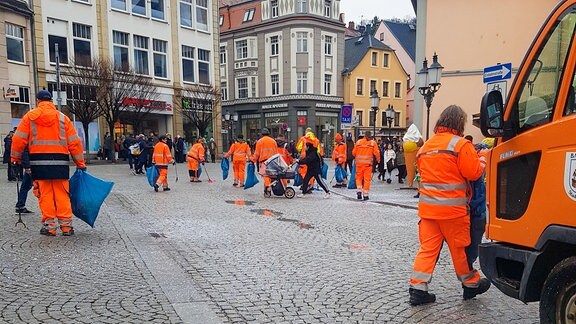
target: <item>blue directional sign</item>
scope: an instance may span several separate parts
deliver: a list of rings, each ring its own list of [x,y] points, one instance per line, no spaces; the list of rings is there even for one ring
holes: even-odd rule
[[[353,107],[350,105],[343,105],[341,109],[341,123],[344,124],[351,124],[352,122],[352,113]]]
[[[484,68],[483,81],[485,83],[489,83],[496,82],[512,78],[511,77],[512,67],[512,63],[506,63],[504,64],[500,64]]]

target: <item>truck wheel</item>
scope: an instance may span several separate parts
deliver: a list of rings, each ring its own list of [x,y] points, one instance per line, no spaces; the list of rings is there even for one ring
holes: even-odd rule
[[[562,261],[556,265],[548,276],[544,284],[541,295],[539,309],[541,323],[551,324],[562,323],[576,323],[576,257],[570,257]]]

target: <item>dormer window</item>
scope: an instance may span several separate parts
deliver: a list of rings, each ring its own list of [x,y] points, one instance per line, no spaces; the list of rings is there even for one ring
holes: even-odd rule
[[[330,0],[325,0],[324,9],[324,16],[329,17],[331,17],[331,13],[332,1]]]
[[[255,9],[256,8],[250,8],[252,9],[247,9],[244,14],[243,21],[243,23],[252,21],[254,17]]]
[[[274,18],[278,17],[279,13],[278,2],[278,0],[271,0],[271,17]]]

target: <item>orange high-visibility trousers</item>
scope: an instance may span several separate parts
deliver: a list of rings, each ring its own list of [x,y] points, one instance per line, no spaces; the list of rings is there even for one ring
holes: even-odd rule
[[[265,188],[270,187],[271,183],[271,181],[270,177],[263,175],[264,185]],[[260,171],[265,170],[266,166],[265,166],[264,162],[261,162],[260,167]]]
[[[168,173],[168,169],[166,168],[157,168],[158,172],[159,172],[159,176],[156,183],[164,188],[167,188],[168,186],[167,177]]]
[[[363,195],[368,195],[370,188],[372,177],[372,165],[357,165],[356,168],[356,173],[355,177],[356,179],[357,191],[363,193]]]
[[[467,215],[451,219],[444,220],[428,219],[421,219],[419,223],[419,234],[420,248],[415,258],[412,275],[410,279],[410,286],[416,289],[427,291],[436,264],[444,241],[446,241],[449,248],[456,274],[459,280],[467,287],[473,288],[477,287],[480,276],[476,270],[470,269],[467,260],[465,249],[470,243],[470,217]]]
[[[234,159],[233,163],[234,177],[234,181],[240,185],[244,185],[245,175],[245,171],[246,165],[245,158],[244,160],[236,161]]]
[[[63,232],[69,231],[72,220],[72,211],[69,190],[69,183],[68,179],[57,179],[55,180],[36,180],[34,184],[34,193],[39,200],[39,205],[42,215],[41,222],[47,227],[49,231],[56,231],[56,219],[57,219]]]
[[[409,187],[413,187],[414,180],[416,172],[416,162],[417,154],[418,150],[413,152],[404,152],[406,169],[407,171],[407,186]]]

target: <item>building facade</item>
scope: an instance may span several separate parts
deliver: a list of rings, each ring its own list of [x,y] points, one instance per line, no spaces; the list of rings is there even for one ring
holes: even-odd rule
[[[230,141],[238,132],[250,139],[256,138],[263,127],[269,128],[273,137],[281,133],[293,140],[303,135],[307,127],[312,128],[329,152],[334,133],[339,131],[341,105],[343,98],[340,74],[344,65],[344,25],[339,19],[340,0],[246,0],[242,1],[223,1],[220,10],[220,66],[223,112],[237,116],[238,122],[231,121],[228,128],[222,129]]]
[[[2,139],[16,126],[23,115],[30,110],[31,105],[34,104],[36,91],[34,74],[35,68],[32,41],[33,15],[31,9],[26,1],[14,0],[1,0],[0,5],[0,86],[2,90],[2,96],[0,100],[0,135]]]
[[[354,117],[353,130],[356,136],[363,134],[366,130],[375,131],[376,138],[381,138],[389,136],[399,136],[403,134],[406,128],[406,111],[408,76],[401,64],[394,50],[384,44],[369,33],[345,41],[345,68],[343,73],[344,99],[345,104],[353,106],[353,113]],[[378,108],[375,115],[371,105],[371,95],[376,91],[379,98],[380,98]],[[386,111],[391,106],[394,110],[394,117],[389,126]]]
[[[147,133],[153,131],[159,134],[185,134],[188,140],[199,135],[194,126],[181,113],[183,91],[189,86],[200,84],[210,86],[219,85],[218,58],[217,0],[154,0],[150,1],[136,0],[41,0],[35,2],[37,55],[40,87],[56,91],[56,43],[61,65],[77,64],[81,60],[93,60],[99,57],[107,58],[117,67],[128,66],[136,73],[152,80],[157,92],[150,104],[149,112],[139,123],[138,130],[132,122],[130,103],[141,98],[125,98],[126,104],[122,119],[116,122],[114,132],[116,137],[136,132]],[[96,122],[94,128],[98,135],[91,134],[90,152],[95,152],[101,144],[97,141],[108,128],[101,120]],[[219,123],[219,106],[215,104],[210,112],[215,122]],[[63,84],[61,88],[69,96],[74,95],[74,85]],[[77,125],[81,134],[83,127]]]

